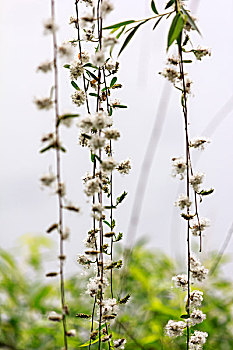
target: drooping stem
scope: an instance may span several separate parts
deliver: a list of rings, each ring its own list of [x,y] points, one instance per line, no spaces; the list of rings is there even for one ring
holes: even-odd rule
[[[188,124],[187,102],[187,97],[185,81],[184,76],[184,68],[183,63],[182,48],[181,43],[182,42],[178,43],[178,47],[180,60],[179,66],[180,72],[182,78],[183,92],[183,104],[182,102],[185,127],[186,151],[186,169],[187,167],[186,176],[186,194],[189,200],[190,195],[190,191],[189,172],[189,145]],[[187,253],[188,261],[187,268],[188,284],[187,289],[188,287],[187,296],[187,305],[186,305],[188,316],[190,312],[190,255],[191,251],[190,232],[190,224],[188,219],[187,221]],[[187,322],[187,350],[189,349],[189,325]],[[187,217],[189,217],[189,207],[187,207]]]
[[[58,206],[58,223],[59,241],[59,250],[60,272],[60,292],[61,300],[62,316],[62,320],[64,340],[64,349],[68,350],[67,334],[66,319],[67,308],[65,302],[65,297],[64,274],[64,259],[63,232],[63,204],[62,193],[61,168],[61,162],[60,151],[59,144],[60,146],[59,123],[59,111],[58,88],[58,78],[57,55],[57,44],[56,31],[55,28],[52,32],[53,34],[53,53],[54,75],[54,91],[55,97],[54,101],[55,111],[55,132],[56,156],[56,174],[57,184]],[[55,24],[55,1],[51,0],[51,14],[53,23]]]
[[[82,54],[81,39],[80,35],[79,12],[78,6],[79,0],[76,0],[75,3],[76,12],[77,20],[76,24],[78,40],[79,54],[81,63],[83,63],[82,58]],[[86,96],[86,105],[88,113],[90,114],[89,102],[87,93],[87,89],[86,82],[84,74],[82,74],[83,79],[83,83],[84,89]]]

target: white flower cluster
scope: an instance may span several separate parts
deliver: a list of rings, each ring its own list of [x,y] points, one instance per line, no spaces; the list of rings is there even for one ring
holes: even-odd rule
[[[186,323],[182,321],[177,321],[169,320],[166,326],[165,325],[165,330],[166,334],[170,337],[175,337],[180,336],[182,335],[184,330],[186,327]]]
[[[191,253],[190,260],[190,270],[192,274],[192,277],[198,281],[201,282],[205,279],[208,273],[208,269],[205,268],[193,253]]]

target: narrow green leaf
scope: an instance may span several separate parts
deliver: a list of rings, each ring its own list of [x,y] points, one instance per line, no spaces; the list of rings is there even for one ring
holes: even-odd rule
[[[66,64],[62,67],[69,69],[70,69],[70,65],[68,64]]]
[[[174,4],[175,0],[171,0],[166,4],[165,9],[166,9],[170,7]]]
[[[116,202],[116,206],[120,204],[126,197],[128,193],[125,191],[118,197],[117,196]]]
[[[188,319],[189,317],[189,315],[185,314],[187,315],[183,314],[185,315],[181,315],[180,318],[184,319]]]
[[[117,105],[115,104],[111,106],[114,108],[127,108],[127,106],[123,105]]]
[[[109,112],[109,116],[112,116],[112,110],[113,112],[112,107],[110,107]]]
[[[43,153],[55,147],[53,146],[55,145],[50,145],[48,146],[47,146],[39,151],[41,152],[39,153]]]
[[[116,209],[116,206],[106,206],[103,208],[108,209]]]
[[[98,97],[98,94],[94,93],[89,93],[90,96]]]
[[[183,60],[183,63],[192,63],[192,60]]]
[[[116,24],[103,28],[104,29],[108,29],[119,28],[119,27],[127,25],[135,22],[135,20],[127,20],[129,21],[120,22]]]
[[[144,21],[139,24],[133,28],[129,34],[126,38],[118,54],[118,56],[119,56],[128,44],[140,26],[148,21],[150,19],[148,19]]]
[[[61,115],[58,120],[57,122],[57,126],[59,126],[62,121],[68,119],[72,118],[76,118],[80,116],[79,114],[63,114],[65,115]]]
[[[110,87],[114,86],[117,80],[117,77],[113,77],[110,84]]]
[[[151,6],[152,10],[155,14],[159,14],[156,8],[154,0],[151,1]]]
[[[126,27],[125,25],[120,32],[116,35],[116,37],[118,40],[123,33]]]
[[[71,85],[77,90],[81,90],[80,89],[77,84],[73,81],[71,81]]]
[[[123,233],[119,232],[118,236],[117,237],[114,241],[114,242],[118,242],[118,241],[122,240],[123,236]]]
[[[86,70],[87,74],[95,80],[98,81],[98,77],[94,74],[88,70]]]
[[[160,17],[156,22],[153,28],[153,30],[154,30],[162,19],[164,17]]]
[[[174,41],[178,39],[183,29],[184,25],[184,20],[181,14],[179,13],[177,13],[175,17],[174,17],[169,30],[168,36],[167,51],[170,46],[171,46]]]
[[[200,195],[205,196],[213,193],[214,191],[213,187],[212,189],[208,190],[202,190],[200,193]]]
[[[99,68],[95,66],[91,63],[85,63],[87,64],[83,65],[83,67],[89,67],[97,69]]]
[[[107,226],[111,228],[111,225],[108,221],[104,220],[103,221]]]
[[[184,9],[184,7],[181,7],[181,11],[187,16],[187,21],[191,26],[193,30],[196,30],[201,36],[201,33],[196,24],[195,23],[195,22],[189,14],[187,10]]]

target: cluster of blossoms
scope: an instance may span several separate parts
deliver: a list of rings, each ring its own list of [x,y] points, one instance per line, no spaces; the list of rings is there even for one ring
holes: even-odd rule
[[[113,9],[113,3],[108,0],[101,1],[99,8],[90,0],[84,0],[80,3],[76,2],[76,14],[80,14],[80,19],[74,16],[70,18],[70,23],[78,30],[78,40],[70,41],[78,50],[76,57],[67,67],[69,69],[71,82],[75,90],[71,98],[76,107],[86,106],[86,112],[81,116],[77,125],[80,131],[79,138],[80,145],[88,149],[91,155],[91,171],[87,173],[83,179],[84,192],[88,200],[92,201],[90,213],[93,227],[88,232],[87,237],[84,241],[85,248],[84,253],[78,256],[77,262],[91,274],[87,285],[86,292],[93,300],[92,325],[97,321],[99,325],[98,329],[91,328],[90,337],[90,343],[96,339],[102,343],[111,342],[111,348],[118,349],[124,349],[126,341],[124,338],[112,340],[111,326],[112,322],[117,316],[122,302],[115,299],[112,281],[114,269],[120,269],[122,265],[122,260],[114,261],[113,247],[122,237],[121,233],[116,234],[116,223],[113,217],[113,211],[123,200],[127,193],[125,192],[115,200],[113,196],[113,177],[116,172],[125,175],[131,170],[130,160],[118,161],[113,157],[113,146],[121,137],[120,131],[114,127],[114,113],[121,105],[120,99],[110,100],[112,93],[122,87],[118,84],[116,74],[119,68],[119,63],[113,61],[108,52],[117,44],[117,39],[110,36],[103,36],[102,27],[102,22]],[[76,316],[88,319],[88,315],[81,313]],[[95,48],[98,41],[98,49]],[[98,24],[101,19],[101,26]]]
[[[195,20],[193,17],[191,21],[187,20],[180,35],[180,43],[177,38],[178,53],[178,57],[172,56],[168,58],[165,69],[160,74],[170,81],[181,93],[181,102],[185,124],[185,134],[186,152],[185,157],[176,157],[172,158],[172,176],[186,181],[185,187],[186,189],[186,194],[180,194],[174,205],[178,207],[181,211],[181,217],[186,220],[187,226],[187,274],[179,274],[171,278],[175,287],[179,288],[187,293],[185,300],[185,309],[187,314],[182,316],[183,320],[179,321],[169,320],[165,328],[165,333],[170,337],[182,336],[186,328],[187,330],[187,349],[202,349],[208,335],[206,332],[195,331],[192,334],[192,327],[202,322],[206,319],[206,315],[199,309],[203,300],[203,292],[192,288],[193,282],[203,282],[208,274],[208,271],[191,251],[191,235],[200,237],[200,252],[201,250],[201,239],[204,231],[209,225],[209,220],[199,217],[198,204],[197,197],[199,196],[201,202],[203,196],[212,193],[213,189],[205,191],[202,187],[205,174],[201,172],[194,172],[192,166],[191,149],[204,150],[206,145],[211,141],[204,137],[199,137],[189,140],[189,125],[187,109],[187,99],[191,92],[191,87],[192,83],[184,71],[184,64],[187,62],[192,63],[190,59],[184,59],[184,55],[189,54],[194,54],[197,60],[201,60],[204,56],[211,55],[210,50],[201,48],[193,49],[189,36],[190,29],[195,29]],[[179,7],[183,8],[186,4],[182,1],[175,1],[174,8],[177,16],[181,15]],[[188,43],[192,46],[190,50],[187,49]],[[193,194],[189,194],[191,189]]]
[[[57,45],[57,41],[56,34],[58,27],[55,22],[55,2],[51,1],[51,7],[53,18],[50,18],[44,22],[44,35],[51,35],[53,47],[53,59],[42,62],[37,68],[37,72],[44,73],[53,72],[53,86],[49,97],[38,98],[34,98],[34,103],[39,110],[47,110],[54,109],[55,118],[54,119],[54,131],[44,135],[41,140],[42,144],[42,148],[40,151],[42,154],[53,149],[56,153],[56,163],[54,167],[56,168],[56,174],[54,174],[50,168],[49,172],[41,176],[40,180],[42,187],[52,189],[52,193],[57,196],[58,210],[59,213],[55,223],[49,226],[45,233],[50,234],[54,232],[57,232],[59,236],[59,253],[58,257],[59,261],[59,271],[51,271],[46,273],[46,277],[51,278],[60,275],[61,312],[59,313],[52,311],[48,313],[48,320],[54,322],[61,322],[62,324],[64,337],[64,348],[68,350],[67,341],[67,337],[72,337],[76,336],[76,329],[67,329],[66,318],[69,313],[68,307],[65,302],[64,273],[63,267],[66,256],[64,253],[64,241],[68,239],[69,235],[69,228],[63,226],[64,209],[77,213],[81,210],[66,199],[66,188],[65,184],[62,180],[61,157],[60,153],[66,151],[60,139],[60,125],[70,126],[73,119],[78,115],[67,114],[59,115],[58,77],[58,57],[69,59],[72,54],[72,49],[70,43],[64,43],[60,46]]]

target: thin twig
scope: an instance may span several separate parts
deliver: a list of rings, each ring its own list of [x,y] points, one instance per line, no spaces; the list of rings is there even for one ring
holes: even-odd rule
[[[56,171],[57,185],[58,203],[59,209],[58,207],[59,235],[60,239],[59,250],[59,254],[61,258],[64,256],[63,237],[63,203],[61,189],[60,187],[62,183],[61,180],[61,166],[60,151],[59,144],[60,146],[59,125],[59,113],[58,90],[58,79],[57,56],[57,43],[56,32],[57,31],[53,30],[53,47],[54,61],[53,59],[54,65],[54,84],[55,102],[54,100],[55,108],[55,126],[56,148]],[[64,259],[60,258],[60,290],[61,298],[62,315],[62,319],[64,342],[65,350],[68,350],[67,334],[66,319],[66,311],[65,298],[64,275]],[[53,22],[55,25],[55,1],[51,0],[51,13]]]

